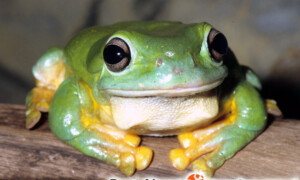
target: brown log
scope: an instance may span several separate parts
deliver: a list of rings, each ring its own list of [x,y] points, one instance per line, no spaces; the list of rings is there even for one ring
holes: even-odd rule
[[[28,131],[25,127],[25,106],[19,105],[0,104],[0,179],[60,179],[64,178],[73,179],[114,179],[127,178],[115,168],[105,164],[98,160],[84,155],[57,139],[51,132],[46,121],[34,130]],[[271,123],[262,134],[216,171],[215,177],[220,178],[287,178],[300,176],[300,120],[277,119]],[[143,145],[149,147],[154,150],[155,155],[150,167],[145,170],[136,172],[132,178],[141,179],[161,179],[166,178],[170,179],[182,176],[184,177],[190,173],[190,170],[178,171],[171,166],[168,158],[168,154],[171,149],[179,147],[176,137],[166,137],[162,138],[150,137],[143,137]],[[45,114],[44,119],[47,119]]]

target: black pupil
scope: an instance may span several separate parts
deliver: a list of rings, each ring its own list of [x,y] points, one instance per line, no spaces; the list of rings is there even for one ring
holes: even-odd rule
[[[224,35],[222,34],[217,34],[214,38],[214,39],[211,46],[212,48],[213,49],[219,53],[220,54],[226,54],[228,46],[227,40],[226,39]]]
[[[127,57],[127,55],[122,48],[116,45],[110,45],[106,46],[103,53],[104,57],[104,59],[107,63],[112,64],[116,64],[120,62],[123,58]]]

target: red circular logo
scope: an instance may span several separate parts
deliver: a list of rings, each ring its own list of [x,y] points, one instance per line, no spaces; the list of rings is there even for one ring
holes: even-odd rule
[[[189,180],[204,180],[204,177],[202,175],[196,174],[192,174],[186,179]]]

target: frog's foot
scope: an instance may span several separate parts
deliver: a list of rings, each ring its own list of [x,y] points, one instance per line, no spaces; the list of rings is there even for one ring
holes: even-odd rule
[[[229,120],[229,118],[226,119],[228,120],[223,120],[215,123],[212,125],[208,127],[203,129],[185,133],[178,135],[178,139],[180,143],[183,148],[181,149],[174,149],[170,151],[169,157],[172,164],[175,168],[179,170],[183,170],[187,168],[192,161],[203,155],[213,151],[219,147],[220,146],[216,143],[211,143],[209,140],[218,132],[224,127],[225,127]],[[201,168],[204,174],[205,172],[207,176],[210,176],[213,171],[209,167],[205,165],[206,166],[202,165]]]
[[[277,105],[277,102],[275,100],[271,99],[266,99],[265,101],[266,109],[268,113],[269,114],[270,114],[277,117],[282,117],[283,115],[281,111]]]
[[[26,128],[29,129],[33,128],[38,122],[40,120],[41,116],[41,112],[48,112],[50,102],[55,92],[56,91],[43,87],[35,87],[35,88],[31,90],[31,92],[27,95],[26,100],[26,104],[27,108],[26,113]]]
[[[103,161],[108,164],[112,165],[119,168],[121,172],[130,177],[136,170],[142,170],[148,167],[152,159],[153,153],[151,149],[147,147],[139,146],[140,142],[140,137],[132,134],[127,133],[115,128],[98,123],[88,127],[79,135],[71,140],[67,141],[67,143],[73,146],[85,154],[93,157]]]
[[[220,167],[225,161],[230,158],[238,151],[242,148],[251,140],[256,136],[257,132],[243,129],[233,124],[231,125],[226,125],[226,120],[213,125],[211,128],[207,128],[203,130],[197,130],[193,132],[184,133],[178,136],[180,142],[183,148],[181,149],[174,149],[170,151],[170,159],[173,166],[179,170],[183,170],[188,167],[191,162],[193,171],[200,171],[205,174],[206,177],[212,177],[216,169]]]

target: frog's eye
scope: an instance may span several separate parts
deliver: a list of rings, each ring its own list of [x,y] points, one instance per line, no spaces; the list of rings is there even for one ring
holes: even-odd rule
[[[126,68],[130,61],[131,57],[129,48],[125,41],[119,38],[114,38],[109,41],[105,47],[103,53],[104,60],[109,70],[114,71],[112,72],[117,72],[121,71]]]
[[[228,44],[226,39],[224,35],[220,32],[214,29],[212,29],[209,34],[208,39],[208,43],[209,51],[213,59],[217,61],[218,62],[220,62],[224,56],[225,55],[226,55],[228,48]]]

